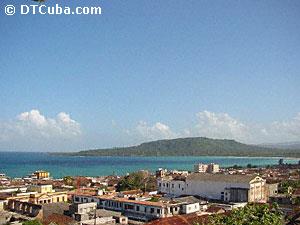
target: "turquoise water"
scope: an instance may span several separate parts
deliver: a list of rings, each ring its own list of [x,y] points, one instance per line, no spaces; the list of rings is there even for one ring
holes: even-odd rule
[[[218,157],[212,156],[190,157],[77,157],[53,156],[46,153],[34,153],[0,152],[0,173],[5,173],[11,177],[21,177],[40,169],[50,171],[52,177],[58,178],[68,175],[98,176],[116,174],[123,175],[129,172],[135,171],[143,169],[147,170],[154,171],[158,168],[177,169],[192,170],[194,164],[199,162],[208,163],[213,162],[219,164],[224,167],[236,165],[245,166],[249,163],[253,165],[270,165],[278,163],[278,158],[254,157]],[[299,159],[285,159],[285,163],[297,163]]]

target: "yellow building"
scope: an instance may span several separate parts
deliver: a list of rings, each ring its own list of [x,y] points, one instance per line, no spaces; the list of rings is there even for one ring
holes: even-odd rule
[[[29,200],[29,202],[36,204],[44,204],[51,203],[62,202],[66,202],[67,200],[67,192],[55,192],[51,193],[43,193],[31,194]]]
[[[38,179],[42,179],[49,178],[50,177],[50,173],[46,171],[40,170],[39,171],[35,171],[34,174],[37,178]]]
[[[40,193],[52,193],[53,191],[52,185],[33,185],[28,188],[30,191],[34,191]]]

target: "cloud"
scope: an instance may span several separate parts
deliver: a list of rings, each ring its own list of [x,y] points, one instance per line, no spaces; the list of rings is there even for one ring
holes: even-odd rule
[[[249,143],[262,143],[271,142],[275,143],[280,142],[296,141],[300,141],[300,113],[290,120],[286,121],[275,121],[269,124],[259,124],[245,123],[237,119],[232,117],[226,113],[218,113],[206,111],[201,111],[196,114],[197,120],[197,124],[185,130],[188,130],[182,133],[187,133],[191,136],[203,136],[213,138],[230,139],[234,139],[242,142]]]
[[[152,125],[148,125],[147,122],[143,121],[140,121],[136,127],[135,130],[136,128],[137,133],[148,140],[165,139],[172,138],[176,136],[171,130],[169,126],[164,124],[160,122],[156,122],[156,123]]]
[[[191,129],[190,133],[194,135],[218,138],[234,139],[241,140],[247,138],[248,134],[248,126],[238,120],[233,118],[226,113],[216,113],[207,111],[203,111],[196,114],[197,120],[197,124]]]
[[[137,143],[152,140],[166,139],[182,137],[199,137],[197,136],[221,139],[233,139],[245,143],[253,144],[264,143],[273,143],[295,141],[300,141],[300,112],[292,119],[285,121],[275,121],[268,124],[261,124],[247,123],[233,117],[226,113],[219,113],[207,111],[203,111],[196,113],[195,122],[190,124],[189,127],[184,128],[175,132],[167,125],[161,122],[157,122],[153,124],[150,124],[144,121],[140,121],[133,129],[123,129],[124,133],[127,135]]]
[[[293,141],[300,141],[300,113],[297,114],[297,115],[290,120],[286,121],[275,121],[268,125],[262,128],[261,129],[261,133],[263,133],[264,138],[269,142],[275,140],[278,142]]]
[[[69,114],[62,112],[58,113],[55,118],[47,118],[38,111],[40,110],[33,109],[33,110],[19,114],[15,120],[8,121],[4,122],[0,122],[0,127],[1,131],[0,136],[0,144],[7,143],[11,146],[22,146],[25,148],[28,146],[39,146],[40,143],[54,145],[63,140],[71,140],[81,135],[81,131],[80,124],[71,118]]]

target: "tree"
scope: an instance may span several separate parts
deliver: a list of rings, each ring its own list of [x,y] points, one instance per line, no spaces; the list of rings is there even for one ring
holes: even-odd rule
[[[208,224],[211,225],[282,225],[283,223],[283,218],[281,213],[279,210],[277,205],[270,206],[265,204],[263,205],[259,205],[251,204],[244,207],[245,208],[237,209],[233,210],[229,215],[215,215],[210,217],[209,220]]]
[[[138,171],[140,172],[136,172],[129,174],[129,175],[122,178],[119,182],[117,186],[117,191],[135,190],[140,189],[140,190],[149,191],[156,190],[156,181],[155,177],[150,175],[144,171]]]
[[[73,177],[69,176],[65,176],[63,179],[64,183],[67,185],[72,186],[74,181]]]

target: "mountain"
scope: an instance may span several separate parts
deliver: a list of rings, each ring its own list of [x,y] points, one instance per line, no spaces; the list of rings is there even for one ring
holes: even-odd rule
[[[268,156],[291,157],[300,157],[300,150],[288,150],[282,151],[281,149],[269,148],[259,146],[243,144],[234,140],[222,139],[213,139],[202,137],[195,137],[191,138],[184,138],[161,140],[143,143],[139,145],[130,147],[122,147],[106,149],[101,149],[87,150],[70,153],[55,153],[60,155],[83,156]]]
[[[300,142],[285,142],[283,143],[269,143],[261,144],[258,146],[265,147],[273,148],[284,149],[300,149]]]

